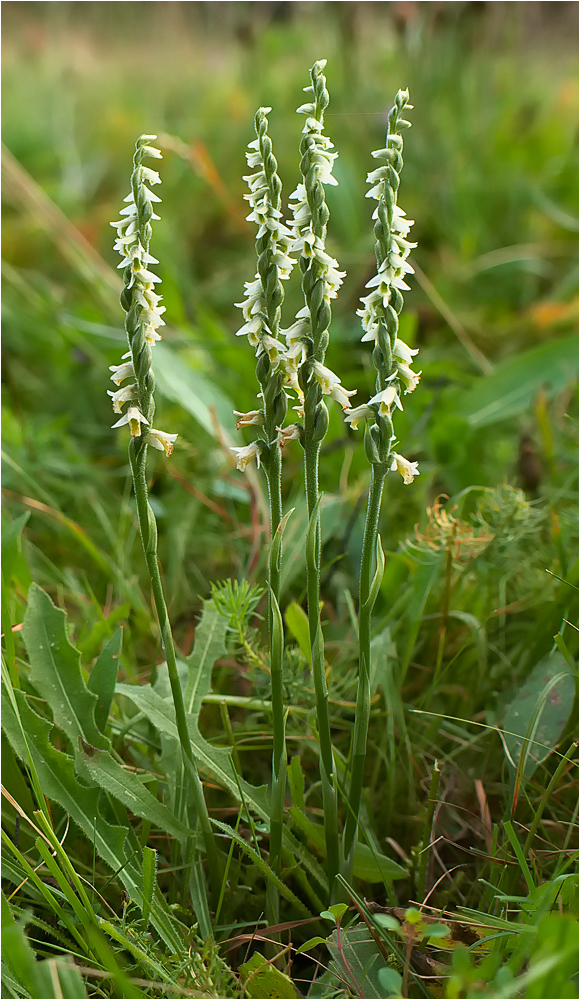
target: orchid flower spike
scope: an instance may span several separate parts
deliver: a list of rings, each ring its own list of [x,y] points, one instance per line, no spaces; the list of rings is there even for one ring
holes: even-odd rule
[[[149,268],[159,261],[148,252],[152,232],[151,221],[159,218],[152,207],[162,200],[149,189],[160,182],[159,173],[142,164],[144,158],[162,158],[161,152],[150,144],[157,136],[144,135],[137,139],[131,181],[131,191],[127,197],[119,219],[110,224],[118,231],[114,246],[122,258],[118,267],[122,269],[124,286],[121,296],[121,303],[126,313],[125,327],[130,349],[123,364],[110,366],[112,381],[119,386],[126,378],[134,381],[115,392],[108,390],[115,413],[121,413],[124,403],[133,404],[113,427],[129,425],[132,438],[141,440],[168,455],[172,452],[175,435],[152,429],[151,424],[155,410],[153,394],[155,382],[151,364],[151,349],[162,338],[157,329],[165,325],[162,316],[165,311],[155,287],[162,279]]]
[[[377,464],[385,472],[398,468],[407,484],[418,474],[417,463],[409,463],[391,451],[394,436],[392,422],[393,408],[403,409],[401,394],[413,392],[418,385],[421,373],[411,367],[418,352],[398,337],[399,315],[403,306],[403,291],[410,290],[406,280],[414,271],[407,257],[417,244],[406,239],[413,224],[397,204],[400,176],[403,165],[401,131],[411,124],[402,117],[404,111],[411,108],[408,91],[399,91],[389,115],[385,147],[371,153],[380,164],[368,174],[367,180],[371,187],[366,196],[379,202],[373,213],[377,274],[367,282],[368,294],[361,299],[362,308],[357,311],[364,331],[362,340],[373,344],[372,362],[377,372],[375,394],[365,406],[346,409],[345,421],[355,428],[363,419],[369,421],[369,436],[364,442],[371,464]]]

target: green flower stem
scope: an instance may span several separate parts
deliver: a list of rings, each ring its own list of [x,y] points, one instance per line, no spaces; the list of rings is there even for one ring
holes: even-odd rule
[[[285,732],[283,669],[283,634],[279,606],[280,582],[280,546],[274,544],[276,533],[281,529],[282,513],[281,482],[281,450],[275,442],[270,449],[270,456],[266,469],[269,492],[272,541],[272,549],[269,564],[268,624],[269,628],[273,739],[271,808],[270,823],[270,865],[275,874],[279,875],[281,867],[282,842],[287,763]],[[279,897],[277,888],[268,882],[268,919],[271,924],[279,921]]]
[[[276,875],[280,875],[287,762],[285,735],[283,668],[283,626],[279,610],[280,588],[281,538],[276,535],[281,530],[282,512],[281,478],[282,472],[281,450],[278,438],[278,428],[283,424],[286,413],[286,397],[282,389],[283,375],[272,366],[265,352],[258,360],[257,373],[262,389],[264,404],[264,428],[267,446],[263,459],[268,485],[272,544],[268,574],[269,591],[268,604],[273,742],[270,830],[270,865]],[[256,239],[258,271],[263,291],[263,304],[271,337],[278,341],[282,303],[284,292],[276,257],[278,249],[277,240],[272,230],[268,230]],[[255,127],[268,193],[268,202],[271,212],[280,211],[282,186],[277,173],[277,162],[273,154],[272,143],[267,131],[268,123],[266,109],[259,109],[255,117]],[[269,882],[267,893],[267,916],[270,923],[277,923],[279,919],[279,896],[277,888]]]
[[[405,259],[415,245],[405,240],[411,224],[397,205],[397,195],[403,163],[403,141],[399,133],[411,124],[401,117],[403,110],[410,108],[408,91],[399,91],[389,115],[385,148],[372,152],[381,165],[370,173],[367,179],[373,186],[368,195],[378,200],[374,227],[377,276],[367,286],[375,289],[361,300],[364,308],[358,312],[365,332],[363,340],[374,339],[372,361],[376,371],[375,394],[368,406],[350,412],[370,421],[365,432],[365,451],[372,468],[362,552],[359,595],[359,671],[348,796],[348,808],[342,844],[342,873],[348,880],[353,866],[363,785],[371,698],[370,678],[371,662],[371,618],[384,567],[384,559],[378,536],[378,526],[385,475],[392,468],[397,468],[408,484],[417,473],[417,463],[410,463],[391,449],[395,438],[390,408],[396,403],[402,408],[400,397],[404,385],[411,392],[421,375],[410,370],[409,363],[414,353],[398,338],[399,314],[403,306],[402,289],[409,288],[403,278],[413,270]],[[372,567],[375,550],[378,564],[374,576]]]
[[[194,826],[200,825],[207,856],[209,880],[215,900],[219,898],[221,879],[217,848],[190,740],[182,691],[177,668],[174,643],[157,559],[157,528],[154,514],[149,503],[146,476],[147,445],[142,438],[132,438],[129,447],[129,454],[134,486],[139,524],[145,557],[151,583],[167,665],[184,765],[192,795],[194,807]]]
[[[369,492],[361,561],[359,599],[359,670],[348,798],[348,807],[344,831],[342,852],[344,875],[348,879],[352,870],[362,791],[371,700],[370,676],[371,660],[371,620],[374,601],[370,600],[371,593],[373,558],[375,552],[383,488],[387,469],[380,465],[373,463]]]
[[[339,870],[340,850],[339,843],[337,797],[325,667],[324,644],[320,613],[320,571],[321,549],[319,508],[320,500],[318,485],[318,465],[320,442],[312,440],[308,433],[308,423],[305,427],[305,470],[306,492],[310,522],[309,536],[307,548],[307,593],[309,628],[312,656],[312,668],[315,693],[320,759],[320,774],[322,791],[330,900],[334,899],[334,883]]]
[[[318,473],[320,447],[328,426],[328,412],[324,403],[321,386],[314,376],[315,364],[323,364],[328,343],[331,315],[327,260],[322,253],[326,236],[329,211],[325,201],[324,184],[329,182],[333,156],[329,151],[332,145],[321,133],[325,111],[330,100],[323,71],[326,61],[318,61],[311,70],[311,86],[312,102],[303,106],[298,111],[312,116],[319,126],[313,126],[309,117],[300,146],[300,165],[310,220],[310,234],[314,240],[314,245],[305,237],[300,265],[303,273],[302,286],[310,317],[310,340],[308,356],[301,366],[299,378],[304,394],[304,451],[305,489],[310,522],[307,547],[307,601],[318,731],[320,767],[330,900],[334,893],[334,884],[339,868],[340,856],[336,781],[332,746],[325,667],[324,644],[320,613],[320,573],[321,555],[320,500]]]
[[[118,230],[115,246],[122,256],[124,285],[120,300],[125,313],[125,328],[128,339],[130,362],[111,368],[116,385],[133,377],[136,381],[111,394],[115,412],[120,412],[125,401],[132,404],[114,427],[129,424],[131,431],[129,453],[141,536],[166,658],[185,773],[191,794],[192,812],[192,835],[190,847],[195,849],[198,825],[201,829],[207,856],[208,871],[212,892],[217,903],[221,886],[218,853],[191,745],[174,646],[157,558],[157,525],[148,497],[146,470],[148,444],[170,455],[176,436],[154,429],[151,425],[155,411],[155,379],[151,364],[151,348],[159,338],[155,328],[163,324],[161,298],[153,289],[158,278],[146,266],[157,261],[148,253],[152,233],[151,220],[157,218],[153,211],[153,203],[161,200],[146,186],[160,183],[159,175],[143,164],[144,158],[162,158],[159,150],[149,145],[155,135],[142,135],[136,143],[131,180],[131,194],[124,200],[129,203],[120,214],[121,218],[112,225]],[[194,894],[198,918],[205,933],[212,935],[205,879],[196,858],[193,874],[196,885]]]

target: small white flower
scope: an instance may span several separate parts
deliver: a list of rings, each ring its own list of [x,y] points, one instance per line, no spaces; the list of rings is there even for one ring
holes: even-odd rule
[[[369,400],[369,405],[374,404],[379,404],[379,413],[384,416],[390,415],[391,407],[394,403],[401,411],[403,408],[397,391],[394,386],[389,386],[377,394]]]
[[[118,366],[109,366],[109,370],[113,372],[111,379],[115,384],[119,385],[126,378],[135,376],[135,374],[132,362],[128,362]]]
[[[254,425],[264,425],[264,419],[262,411],[256,410],[244,413],[233,410],[234,414],[241,418],[236,422],[236,427],[238,430],[243,427]]]
[[[413,363],[413,356],[419,353],[419,349],[411,349],[402,341],[397,338],[393,348],[393,354],[396,358],[401,359],[407,366]]]
[[[141,165],[140,169],[141,173],[141,180],[152,185],[161,183],[161,179],[159,173],[155,171],[148,167]]]
[[[152,347],[157,342],[163,339],[157,332],[154,324],[148,324],[144,326],[144,333],[147,343]]]
[[[176,434],[171,434],[151,428],[148,433],[146,440],[149,445],[155,449],[164,451],[167,456],[172,455],[174,443],[178,435]]]
[[[334,387],[340,384],[340,379],[329,369],[316,360],[313,366],[313,372],[314,376],[320,385],[324,394],[330,394]]]
[[[397,377],[406,385],[405,393],[410,393],[416,388],[419,382],[422,372],[414,373],[408,365],[402,364],[397,364]]]
[[[309,312],[307,320],[303,318],[298,319],[288,328],[280,331],[287,341],[288,346],[292,346],[294,343],[299,342],[302,338],[311,334],[311,328],[309,320]]]
[[[347,409],[350,405],[349,397],[355,394],[357,390],[346,390],[340,385],[335,385],[328,394],[333,399],[341,405],[343,409]]]
[[[288,372],[292,371],[297,371],[299,367],[303,364],[307,356],[307,350],[304,342],[296,340],[286,352],[282,359],[282,363],[284,370]]]
[[[147,145],[145,145],[140,147],[143,154],[148,156],[152,158],[156,158],[163,159],[162,155],[160,151],[154,147]],[[152,140],[157,139],[157,136],[146,137]]]
[[[412,483],[415,476],[419,475],[418,464],[417,462],[409,462],[408,460],[396,453],[392,453],[393,461],[391,467],[390,466],[391,471],[398,471],[403,478],[404,484],[408,484]]]
[[[162,280],[159,276],[140,266],[137,266],[138,261],[135,261],[133,265],[133,274],[135,278],[138,278],[141,283],[156,283]]]
[[[137,384],[132,384],[115,391],[107,390],[107,394],[111,397],[114,411],[116,413],[122,413],[122,405],[126,402],[134,400],[137,396]]]
[[[345,409],[345,422],[349,423],[353,429],[357,429],[360,422],[367,419],[375,418],[375,413],[367,403],[354,408]]]
[[[291,424],[284,428],[277,428],[278,432],[278,441],[281,449],[283,449],[286,443],[291,440],[296,440],[300,438],[300,430],[297,424]]]
[[[257,346],[259,343],[259,334],[263,327],[264,322],[261,316],[255,316],[248,320],[246,324],[237,331],[236,336],[248,335],[249,343],[253,346]]]
[[[286,376],[285,384],[293,391],[294,391],[301,402],[303,402],[304,394],[299,382],[297,370],[292,366],[286,365],[287,358],[284,358],[282,362],[282,366]],[[298,411],[303,416],[303,408],[302,404]]]
[[[313,367],[313,373],[315,378],[321,387],[324,395],[328,395],[346,409],[349,405],[349,397],[355,394],[357,390],[347,390],[342,387],[340,379],[334,373],[319,362],[315,361]]]
[[[260,339],[258,348],[256,353],[259,355],[266,352],[272,364],[276,365],[285,353],[285,348],[277,339],[268,334],[264,334]]]
[[[141,424],[149,425],[149,422],[140,411],[138,407],[128,407],[127,411],[112,427],[113,429],[128,424],[130,429],[131,435],[133,437],[141,436]]]
[[[297,108],[295,113],[303,113],[312,116],[315,114],[315,105],[312,103],[306,103]]]
[[[246,447],[235,447],[229,448],[236,454],[236,468],[242,471],[255,459],[259,468],[260,466],[260,457],[261,451],[256,441]]]

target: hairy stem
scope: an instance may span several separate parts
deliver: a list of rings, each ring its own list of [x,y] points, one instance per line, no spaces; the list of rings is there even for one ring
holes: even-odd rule
[[[279,603],[280,587],[280,547],[274,544],[276,534],[280,529],[282,517],[281,480],[281,450],[275,442],[271,447],[267,471],[273,551],[269,563],[269,592],[268,617],[270,652],[271,690],[273,729],[272,784],[270,826],[270,865],[275,873],[279,876],[281,864],[282,841],[287,762],[285,736],[283,669],[283,637],[276,623],[280,621]],[[277,888],[268,883],[268,918],[271,924],[279,921],[279,898]]]
[[[370,678],[371,636],[371,620],[374,601],[370,601],[373,561],[377,541],[378,525],[383,487],[386,471],[378,465],[373,465],[372,469],[363,542],[360,576],[359,605],[359,673],[351,761],[351,769],[348,796],[348,808],[344,831],[342,851],[344,875],[348,879],[352,870],[363,783],[371,698]]]
[[[129,455],[134,485],[138,517],[144,552],[152,589],[167,665],[185,771],[188,781],[193,803],[193,829],[200,825],[207,856],[209,879],[215,899],[219,898],[220,884],[220,869],[216,844],[190,740],[181,685],[177,668],[174,643],[157,559],[157,531],[155,518],[149,502],[146,475],[147,444],[140,439],[132,438],[129,447]]]
[[[339,843],[336,786],[328,704],[328,694],[325,669],[324,644],[320,614],[320,568],[321,550],[318,475],[318,466],[320,442],[314,441],[308,434],[308,423],[306,423],[305,470],[305,483],[309,517],[317,520],[311,525],[307,550],[307,593],[310,640],[312,649],[312,665],[316,704],[320,759],[320,771],[323,801],[325,835],[327,855],[327,873],[329,881],[329,897],[333,898],[334,881],[339,869]]]

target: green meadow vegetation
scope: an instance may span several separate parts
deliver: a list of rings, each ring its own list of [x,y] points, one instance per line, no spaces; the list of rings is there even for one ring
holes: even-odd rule
[[[568,3],[58,3],[3,4],[2,509],[2,997],[410,998],[573,998],[578,996],[577,123],[577,5]]]

